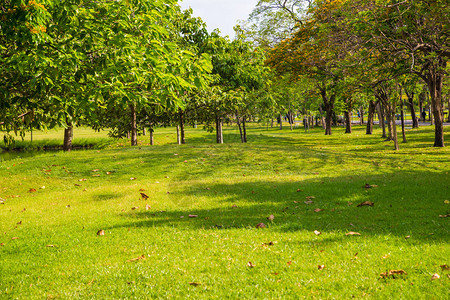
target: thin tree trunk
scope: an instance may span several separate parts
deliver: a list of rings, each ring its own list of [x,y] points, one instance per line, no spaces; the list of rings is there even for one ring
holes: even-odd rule
[[[31,124],[30,126],[30,136],[31,144],[33,141],[33,128]]]
[[[359,108],[360,116],[360,125],[364,125],[364,110],[362,106]]]
[[[154,145],[154,132],[152,124],[151,123],[149,128],[150,140],[150,145]]]
[[[410,110],[410,112],[412,120],[412,128],[418,128],[419,126],[418,119],[415,112],[414,105],[414,92],[408,93],[405,89],[406,96],[407,94],[408,101],[407,103]]]
[[[403,99],[399,98],[401,99],[401,121],[402,133],[403,143],[405,143],[407,142],[406,138],[405,129],[405,125],[404,112],[404,108]]]
[[[216,142],[220,144],[223,144],[223,132],[222,127],[223,127],[222,123],[222,119],[218,116],[216,116]]]
[[[376,105],[375,101],[371,100],[369,102],[368,121],[367,120],[366,134],[371,135],[373,132],[373,122],[376,106]]]
[[[326,122],[325,131],[325,135],[331,135],[332,118],[333,114],[334,102],[335,95],[331,95],[330,97],[327,97],[325,88],[321,88],[320,90],[326,113],[325,124]]]
[[[241,141],[241,143],[244,143],[244,140],[243,133],[241,125],[240,118],[237,114],[236,116],[237,124],[239,129]]]
[[[144,126],[143,131],[143,136],[146,136],[146,128]]]
[[[180,125],[179,123],[180,129],[180,140],[181,144],[185,144],[186,143],[185,138],[185,134],[184,117],[184,113],[180,108],[179,110],[179,119]]]
[[[246,119],[244,115],[242,122],[243,132],[243,142],[246,143],[247,143],[247,139],[246,124]]]
[[[136,106],[133,104],[130,105],[131,115],[131,146],[137,146],[137,132],[136,113]]]
[[[67,128],[64,129],[64,139],[63,150],[69,152],[72,150],[73,134],[73,125],[71,122],[67,122]]]
[[[279,129],[282,130],[282,113],[280,113],[279,116],[279,121],[280,119],[279,124]]]
[[[434,147],[445,147],[444,143],[443,116],[443,112],[441,100],[442,90],[442,78],[439,74],[434,74],[428,81],[428,85],[430,93],[431,99],[431,103],[434,120],[435,128],[435,136]]]
[[[351,111],[349,110],[345,111],[344,112],[345,124],[346,128],[345,133],[352,133],[352,128],[351,115]]]
[[[387,138],[386,132],[384,108],[382,102],[380,101],[378,105],[379,123],[379,124],[382,129],[382,138]]]
[[[392,108],[390,103],[384,103],[385,113],[387,124],[388,129],[388,133],[387,140],[389,140],[389,141],[394,139],[393,136],[393,122],[395,125],[395,112],[393,115],[392,110]]]
[[[176,126],[177,134],[177,144],[179,145],[181,144],[180,131],[180,126],[178,125]]]

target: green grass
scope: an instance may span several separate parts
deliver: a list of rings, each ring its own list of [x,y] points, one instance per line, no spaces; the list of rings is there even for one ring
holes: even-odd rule
[[[6,200],[0,206],[0,299],[83,298],[107,299],[144,298],[193,298],[268,299],[273,298],[362,299],[445,299],[450,287],[449,271],[443,271],[439,265],[450,265],[449,218],[438,217],[450,213],[450,205],[444,202],[450,199],[450,148],[432,148],[433,134],[431,127],[408,131],[408,144],[400,144],[401,151],[394,152],[392,143],[382,142],[378,128],[373,136],[365,136],[363,127],[356,127],[353,134],[347,135],[335,128],[332,136],[324,136],[322,130],[316,128],[308,134],[301,130],[250,128],[248,144],[240,144],[237,128],[225,128],[225,145],[213,144],[214,136],[199,129],[187,128],[187,145],[175,145],[176,135],[174,129],[158,129],[155,139],[160,145],[147,146],[148,137],[141,137],[139,147],[120,146],[97,150],[50,153],[0,162],[0,197]],[[383,279],[380,273],[402,269],[407,275]],[[373,201],[375,206],[356,207],[362,201]],[[304,204],[308,196],[314,196],[313,204]],[[141,200],[140,189],[150,197],[146,200]],[[346,236],[349,231],[358,232],[361,236]],[[255,225],[264,222],[268,227],[257,229]],[[366,183],[378,186],[370,189],[362,188]],[[434,273],[440,274],[440,279],[431,280]],[[105,236],[96,235],[99,230],[105,230]],[[266,220],[272,213],[275,217],[273,221]],[[143,255],[145,259],[130,261]],[[250,261],[255,267],[247,267]]]

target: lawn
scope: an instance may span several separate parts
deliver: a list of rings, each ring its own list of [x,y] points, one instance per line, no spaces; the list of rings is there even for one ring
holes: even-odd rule
[[[215,136],[200,129],[187,128],[187,145],[175,145],[176,133],[173,128],[157,129],[155,139],[158,145],[148,146],[148,136],[140,137],[140,146],[131,148],[126,141],[109,141],[102,149],[46,153],[0,161],[0,299],[61,299],[86,298],[93,299],[192,298],[269,299],[274,298],[361,299],[443,299],[449,296],[450,282],[449,214],[450,210],[450,148],[433,148],[433,127],[407,131],[408,144],[400,144],[400,151],[392,151],[393,143],[381,141],[378,127],[373,136],[367,136],[363,127],[356,127],[351,135],[344,134],[342,128],[333,129],[333,136],[324,136],[322,129],[317,128],[306,134],[303,130],[250,128],[248,144],[240,144],[236,127],[225,127],[223,145],[214,144]],[[357,206],[365,202],[373,205]]]

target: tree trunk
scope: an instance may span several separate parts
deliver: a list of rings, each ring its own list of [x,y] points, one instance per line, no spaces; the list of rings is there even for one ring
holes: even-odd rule
[[[397,129],[395,121],[395,107],[392,111],[391,117],[392,125],[392,138],[394,142],[394,150],[399,150],[399,147],[397,133]]]
[[[154,145],[154,132],[153,127],[151,124],[149,128],[150,140],[150,145]]]
[[[69,152],[72,150],[73,134],[73,125],[71,122],[67,122],[67,128],[64,129],[64,139],[63,150]]]
[[[431,101],[431,105],[434,119],[435,129],[435,136],[434,147],[445,147],[444,143],[443,116],[443,112],[441,100],[442,92],[442,77],[438,74],[433,74],[429,76],[429,80],[427,82],[430,93]]]
[[[378,110],[379,120],[379,125],[382,129],[382,138],[387,138],[385,124],[384,110],[383,105],[381,101],[379,101],[377,109]]]
[[[246,119],[247,118],[243,117],[242,125],[243,129],[243,142],[246,143],[247,143],[247,139],[246,126]]]
[[[406,143],[407,142],[405,132],[405,125],[404,112],[404,108],[403,99],[401,99],[401,121],[402,133],[403,143]]]
[[[240,119],[240,118],[237,114],[236,116],[237,124],[239,129],[241,141],[241,143],[244,143],[244,138],[241,124]]]
[[[130,105],[131,115],[131,146],[137,146],[137,132],[136,113],[136,106],[133,104]]]
[[[450,122],[450,95],[447,95],[448,99],[448,117],[447,122]]]
[[[425,118],[423,117],[422,113],[424,110],[423,104],[424,102],[425,96],[424,92],[423,92],[419,94],[419,117],[422,122],[425,122]]]
[[[331,95],[330,97],[327,97],[325,88],[320,88],[320,91],[324,105],[325,111],[326,111],[325,124],[326,122],[325,129],[325,135],[331,135],[332,117],[333,116],[334,102],[335,95]]]
[[[348,110],[344,112],[345,123],[346,127],[345,133],[352,133],[352,127],[351,116],[351,112],[352,111]]]
[[[30,126],[30,140],[32,144],[33,142],[33,128],[31,124]]]
[[[392,107],[390,103],[384,103],[385,113],[387,123],[388,131],[388,135],[386,140],[388,140],[389,141],[394,139],[393,134],[393,124],[395,124],[395,111],[393,114],[392,109]]]
[[[279,129],[282,130],[282,115],[280,112],[279,118],[280,122],[279,120]]]
[[[181,144],[185,144],[186,143],[185,138],[185,134],[184,117],[184,113],[180,108],[179,110],[179,116],[180,136],[180,140]]]
[[[366,134],[371,135],[373,132],[373,123],[374,115],[376,107],[376,102],[372,100],[369,101],[368,122],[367,120]]]
[[[223,144],[223,133],[222,126],[223,128],[222,120],[219,116],[216,116],[216,142],[220,144]]]
[[[143,131],[143,136],[146,136],[146,128],[144,126]]]
[[[414,105],[414,101],[413,103],[414,97],[414,92],[408,93],[405,89],[406,96],[407,94],[408,101],[407,103],[410,110],[410,112],[412,120],[412,128],[418,128],[419,126],[417,117],[415,112]]]
[[[360,116],[360,125],[364,125],[364,110],[362,106],[359,108]]]
[[[178,125],[176,126],[177,134],[177,144],[179,145],[181,144],[180,131],[180,126]]]

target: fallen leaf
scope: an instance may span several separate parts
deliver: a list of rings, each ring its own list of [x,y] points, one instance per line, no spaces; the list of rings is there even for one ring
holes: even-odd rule
[[[445,218],[450,217],[450,214],[446,214],[448,215],[439,215],[440,218]]]
[[[185,160],[184,163],[187,163],[189,161]]]
[[[381,258],[386,259],[390,257],[390,255],[388,254],[385,255]]]
[[[314,232],[315,235],[319,235],[322,233],[316,230]]]
[[[409,235],[404,237],[406,238],[404,239],[408,239],[412,237]]]
[[[232,208],[238,208],[238,206],[234,204],[233,203]]]
[[[395,275],[407,275],[407,273],[403,270],[391,270],[388,272],[384,272],[379,275],[383,278],[393,277],[391,278],[395,279]]]
[[[370,201],[365,201],[357,205],[357,207],[368,206],[374,206],[374,203]]]
[[[20,222],[17,222],[17,225],[22,225],[22,221],[18,221]]]
[[[318,265],[318,270],[323,270],[325,267],[325,265]]]
[[[130,281],[126,283],[130,285],[132,284],[135,284],[135,281]]]
[[[274,244],[275,243],[271,241],[271,242],[261,244],[264,246],[273,246]]]
[[[27,211],[26,210],[26,208],[24,208],[21,212]]]
[[[447,265],[440,265],[441,269],[446,271],[450,270],[450,267]]]
[[[141,260],[145,260],[146,259],[145,255],[143,255],[139,256],[139,257],[128,260],[126,261],[128,262],[132,262]]]
[[[5,244],[4,243],[0,243],[0,246],[5,246]]]
[[[40,187],[40,189],[45,189],[45,186],[41,186],[43,187]]]
[[[32,188],[27,192],[32,193],[36,192],[36,189]]]
[[[348,235],[346,236],[351,235],[361,235],[361,234],[357,232],[351,232],[353,231],[347,233],[344,235]]]
[[[46,173],[53,171],[50,169],[46,169],[48,170],[43,170],[46,172],[48,172]]]
[[[72,206],[70,205],[66,205],[67,208],[70,208]]]
[[[297,192],[303,192],[303,190],[301,189],[297,189]]]
[[[195,282],[189,282],[189,285],[196,286],[202,285],[200,284],[202,283]]]
[[[287,264],[288,266],[292,265],[292,261],[288,261]]]
[[[276,272],[275,272],[271,273],[269,274],[276,276],[280,274]]]
[[[311,199],[315,199],[317,197],[313,196],[306,196],[306,199],[311,200]]]
[[[319,212],[323,211],[323,209],[317,208],[313,210],[315,211],[313,212]]]
[[[111,175],[113,173],[109,171],[106,172],[107,175]]]
[[[272,213],[269,217],[267,217],[268,220],[273,221],[275,217],[274,216]]]
[[[100,177],[102,175],[98,174],[94,174],[90,176],[94,177]]]
[[[81,184],[75,184],[75,186],[81,186]]]
[[[19,237],[12,237],[11,240],[15,240],[20,238]]]
[[[256,228],[266,228],[266,225],[263,223],[258,223],[256,226]]]
[[[152,207],[148,204],[146,204],[145,208],[146,210],[150,210],[151,208]]]
[[[133,207],[130,209],[135,210],[139,209],[139,207]]]
[[[366,184],[362,187],[367,189],[374,188],[378,187],[379,186],[375,185]]]
[[[256,266],[256,265],[251,262],[248,262],[247,265],[247,267],[252,268]]]
[[[347,204],[348,206],[352,206],[354,204],[352,202],[348,202]]]
[[[131,177],[130,180],[135,180],[137,178]]]
[[[180,218],[184,218],[184,216],[180,216]]]
[[[141,192],[140,194],[142,198],[143,200],[144,198],[144,200],[149,198],[149,196],[144,193]]]
[[[188,217],[191,218],[196,218],[199,216],[197,215],[189,214]]]
[[[433,275],[431,279],[433,280],[441,278],[440,277],[440,275],[436,273],[434,274]]]
[[[100,169],[95,169],[90,172],[98,172],[99,170]]]
[[[314,202],[311,200],[303,202],[308,205],[312,204]]]
[[[50,244],[45,247],[57,247],[54,245]]]
[[[105,235],[105,231],[103,230],[99,230],[97,233],[98,236],[104,236]]]

